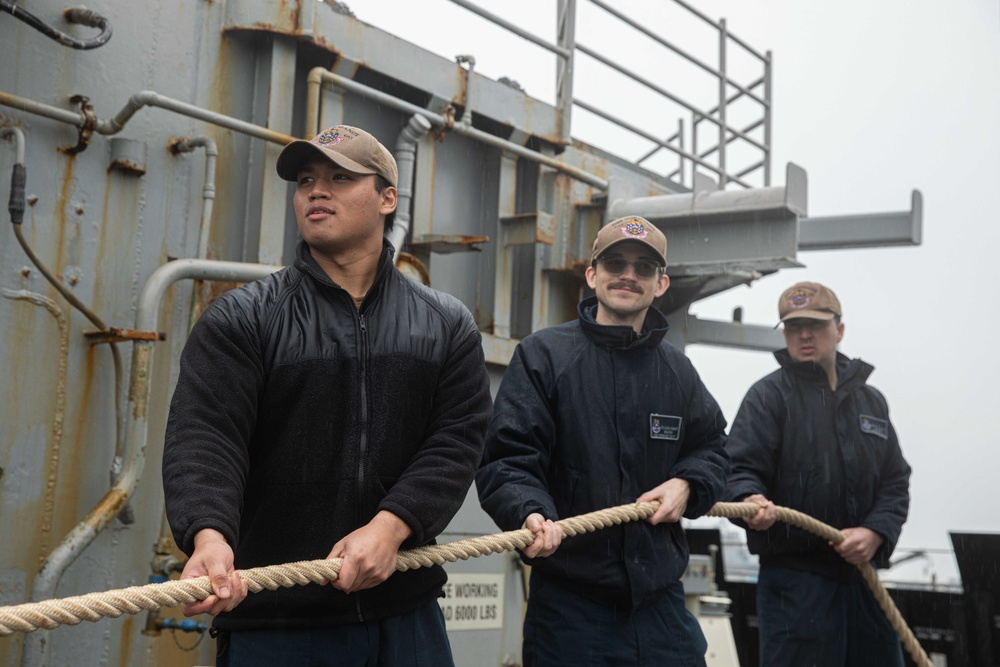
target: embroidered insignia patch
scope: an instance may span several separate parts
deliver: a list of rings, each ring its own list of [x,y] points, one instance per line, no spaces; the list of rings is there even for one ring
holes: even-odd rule
[[[650,414],[650,438],[655,439],[678,441],[680,437],[682,422],[682,417],[656,414]]]
[[[313,143],[321,145],[335,145],[344,141],[345,137],[341,136],[337,130],[328,130],[318,135],[313,139]]]
[[[797,289],[790,294],[788,298],[789,306],[794,309],[806,308],[809,305],[811,296],[809,292],[803,289]]]
[[[647,237],[649,233],[642,222],[634,219],[629,219],[620,228],[623,235],[631,238],[642,239]]]
[[[860,414],[860,428],[863,433],[875,435],[883,439],[888,439],[889,431],[889,421],[868,415]]]

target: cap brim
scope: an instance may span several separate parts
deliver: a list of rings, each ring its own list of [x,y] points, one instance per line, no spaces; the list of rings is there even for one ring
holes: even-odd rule
[[[336,165],[355,173],[364,174],[376,174],[375,170],[364,166],[337,153],[322,148],[308,141],[302,140],[297,140],[286,145],[282,150],[276,162],[276,170],[280,178],[287,181],[296,181],[299,171],[303,164],[316,157],[322,157]]]
[[[667,265],[666,259],[654,245],[641,238],[622,238],[611,242],[597,253],[592,253],[592,261],[597,259],[599,256],[604,254],[617,245],[630,242],[640,244],[651,250],[661,263],[661,267],[665,268]]]
[[[789,313],[782,317],[779,323],[792,319],[806,319],[831,320],[835,318],[836,314],[828,311],[810,310],[798,310]]]

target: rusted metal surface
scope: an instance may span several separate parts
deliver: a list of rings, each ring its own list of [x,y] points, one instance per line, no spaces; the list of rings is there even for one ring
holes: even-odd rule
[[[82,333],[93,343],[109,343],[122,342],[134,340],[155,341],[161,341],[166,340],[167,336],[166,332],[142,331],[138,331],[134,329],[115,327],[110,327],[106,330],[102,331],[86,331]]]
[[[70,99],[71,103],[79,105],[81,113],[83,117],[83,121],[78,130],[78,139],[76,145],[71,147],[63,147],[59,149],[69,155],[75,155],[85,150],[90,143],[93,132],[97,125],[97,118],[94,113],[93,106],[88,98],[82,95],[73,95]]]
[[[446,254],[458,252],[481,251],[478,245],[489,242],[489,237],[485,236],[451,235],[443,235],[425,234],[418,239],[411,241],[411,245],[417,247],[425,246],[432,252],[439,254]]]

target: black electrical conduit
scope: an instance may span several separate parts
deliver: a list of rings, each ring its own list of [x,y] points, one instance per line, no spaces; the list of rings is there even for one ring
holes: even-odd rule
[[[112,29],[107,19],[93,11],[82,7],[66,9],[63,13],[65,20],[71,23],[84,25],[100,29],[101,33],[96,37],[84,40],[77,39],[54,28],[10,0],[0,0],[0,10],[8,13],[63,45],[74,49],[85,50],[96,48],[108,42],[112,35]]]
[[[40,272],[71,305],[78,310],[100,330],[105,331],[109,328],[103,319],[77,298],[48,268],[35,254],[22,233],[22,225],[25,205],[26,169],[22,162],[16,162],[12,172],[10,196],[8,208],[15,236],[27,256]],[[114,484],[121,467],[124,454],[124,424],[121,399],[123,380],[123,364],[117,344],[110,343],[111,352],[113,359],[115,378],[116,448],[116,457],[113,463],[111,483]],[[121,522],[127,525],[134,522],[134,513],[129,505],[125,505],[117,516]]]

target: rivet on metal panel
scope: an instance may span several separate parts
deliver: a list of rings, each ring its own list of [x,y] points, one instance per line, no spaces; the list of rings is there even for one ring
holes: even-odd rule
[[[79,128],[78,141],[76,145],[72,147],[62,147],[59,150],[68,155],[73,155],[81,152],[87,148],[91,139],[93,131],[97,124],[97,118],[87,97],[80,95],[73,95],[70,99],[71,103],[79,104],[81,112],[84,116],[84,124]]]

